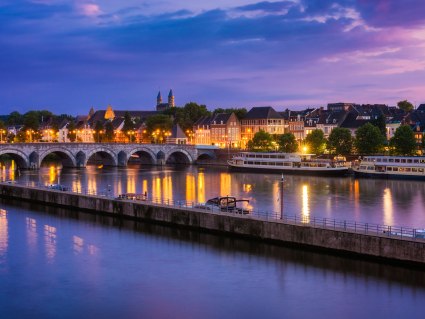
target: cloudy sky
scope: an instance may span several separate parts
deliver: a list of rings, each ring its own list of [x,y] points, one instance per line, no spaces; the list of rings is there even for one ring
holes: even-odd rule
[[[108,103],[119,109],[154,109],[158,89],[166,96],[170,87],[175,92],[177,106],[192,101],[205,104],[211,109],[218,107],[248,107],[270,104],[280,110],[286,108],[299,109],[306,106],[317,106],[332,102],[384,103],[394,105],[401,99],[407,99],[416,104],[425,103],[425,2],[421,0],[290,0],[283,1],[227,0],[202,1],[198,0],[119,0],[0,0],[0,115],[16,110],[24,112],[30,109],[46,108],[57,113],[87,113],[91,106],[104,109]]]

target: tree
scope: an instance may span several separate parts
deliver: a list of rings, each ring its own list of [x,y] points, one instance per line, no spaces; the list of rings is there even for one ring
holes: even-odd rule
[[[372,120],[370,123],[375,126],[378,127],[381,133],[384,137],[386,140],[386,122],[385,118],[382,114],[377,117],[377,118]]]
[[[308,146],[310,150],[313,154],[323,154],[324,151],[326,146],[326,139],[324,136],[324,132],[318,129],[316,129],[307,135],[304,141]]]
[[[353,145],[353,141],[350,130],[346,128],[342,128],[338,127],[332,130],[329,136],[327,146],[328,144],[328,149],[333,153],[337,154],[338,155],[346,155],[351,153],[352,145]]]
[[[135,124],[131,118],[131,117],[128,111],[124,115],[124,122],[123,126],[122,131],[124,135],[129,137],[129,141],[130,143],[134,141],[135,136],[134,135],[134,130]]]
[[[404,101],[399,101],[397,104],[398,107],[403,110],[407,113],[413,110],[414,108],[413,104],[407,101],[408,100],[402,100]]]
[[[113,142],[114,140],[114,127],[111,121],[108,121],[105,126],[105,135],[104,133],[105,141],[108,142]]]
[[[269,151],[273,149],[273,139],[272,135],[262,130],[258,131],[260,132],[255,133],[255,134],[252,139],[248,143],[248,148],[253,150],[262,151]]]
[[[7,124],[11,126],[15,125],[19,125],[23,124],[23,115],[16,111],[10,113],[7,119]]]
[[[355,139],[354,144],[359,154],[372,154],[377,153],[383,148],[384,138],[378,128],[370,123],[366,123],[357,130]]]
[[[102,136],[104,128],[104,127],[101,121],[96,121],[93,134],[94,141],[99,143],[102,142]]]
[[[218,108],[213,111],[213,113],[214,115],[220,113],[229,113],[227,114],[235,113],[236,117],[239,119],[240,119],[244,118],[247,113],[247,109],[245,108],[230,108],[224,109],[222,108]]]
[[[22,128],[26,131],[27,130],[31,130],[38,131],[40,123],[39,118],[37,111],[30,111],[26,113],[25,113],[23,117],[23,121],[24,127]]]
[[[68,138],[71,142],[75,142],[76,138],[76,129],[75,124],[72,120],[71,123],[70,121],[67,128],[68,130],[67,136]]]
[[[294,135],[295,134],[290,133],[286,133],[284,134],[279,136],[278,139],[279,150],[286,153],[293,153],[297,151],[298,149],[298,144]]]
[[[390,141],[390,146],[394,148],[395,154],[400,155],[413,155],[416,150],[416,142],[415,138],[414,133],[411,127],[407,125],[403,125],[398,127]]]
[[[183,131],[192,130],[195,122],[201,118],[205,116],[210,116],[211,114],[207,109],[206,105],[199,105],[193,102],[185,104],[184,108],[178,108],[175,114],[176,118],[175,121],[179,124]]]
[[[173,123],[172,119],[168,116],[163,114],[157,114],[159,115],[150,116],[146,121],[146,132],[144,138],[149,140],[149,139],[155,143],[162,143],[166,138],[166,134],[170,133]]]

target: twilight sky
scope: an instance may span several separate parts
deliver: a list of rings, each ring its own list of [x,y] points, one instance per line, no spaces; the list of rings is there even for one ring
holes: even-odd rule
[[[391,105],[402,99],[407,99],[416,104],[425,103],[425,0],[289,0],[283,1],[225,0],[204,1],[198,0],[119,0],[0,0],[0,114],[7,114],[14,110],[25,112],[31,109],[47,108],[55,113],[86,114],[91,106],[104,110],[109,102],[116,109],[149,110],[154,108],[159,88],[165,99],[170,88],[175,92],[177,106],[192,101],[205,104],[211,109],[218,107],[248,107],[272,104],[278,110],[324,105],[329,102],[385,103]]]

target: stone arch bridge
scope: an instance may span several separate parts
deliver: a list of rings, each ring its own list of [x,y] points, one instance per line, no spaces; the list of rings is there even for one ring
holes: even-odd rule
[[[37,169],[48,156],[54,154],[60,159],[64,167],[84,167],[91,162],[99,163],[109,166],[126,166],[130,160],[139,161],[143,163],[154,165],[162,165],[168,163],[174,163],[191,164],[202,158],[216,158],[214,147],[177,144],[131,144],[109,143],[15,143],[13,144],[0,144],[0,156],[7,155],[14,159],[18,167],[24,169]]]

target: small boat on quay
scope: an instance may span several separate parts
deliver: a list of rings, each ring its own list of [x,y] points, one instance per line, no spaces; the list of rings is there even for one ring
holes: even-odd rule
[[[211,211],[217,211],[234,213],[245,214],[249,214],[249,210],[242,207],[238,207],[237,204],[243,202],[249,202],[249,200],[243,199],[237,199],[233,196],[219,196],[208,200],[207,202],[194,206],[194,208],[203,209]]]
[[[343,176],[347,174],[349,169],[344,160],[340,159],[321,159],[313,158],[313,154],[282,153],[272,152],[268,153],[254,152],[241,152],[233,156],[231,160],[228,160],[228,165],[232,170],[241,171],[247,171],[252,172],[257,171],[284,174],[297,174],[312,175],[335,176]]]
[[[147,195],[146,193],[142,194],[130,193],[123,193],[125,194],[121,194],[117,197],[115,198],[118,200],[138,200],[143,201],[147,200]]]
[[[366,156],[361,159],[359,163],[353,167],[353,171],[356,177],[371,177],[380,178],[403,179],[410,179],[425,180],[425,156]]]

